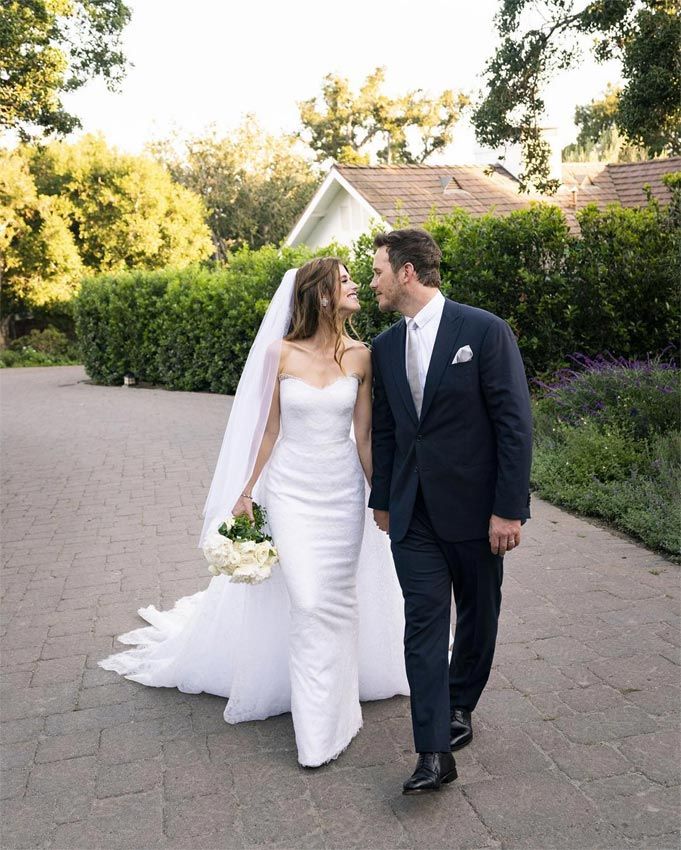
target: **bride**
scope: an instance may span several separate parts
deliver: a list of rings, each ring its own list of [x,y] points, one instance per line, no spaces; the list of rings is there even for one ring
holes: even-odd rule
[[[205,692],[229,698],[223,717],[230,724],[291,711],[300,765],[315,767],[337,758],[362,727],[360,700],[376,700],[409,693],[403,658],[403,604],[386,535],[376,528],[366,507],[367,482],[371,480],[371,361],[367,348],[347,335],[348,319],[360,309],[356,286],[343,263],[336,258],[318,258],[286,273],[264,317],[240,379],[206,504],[199,547],[230,513],[252,515],[253,499],[264,507],[280,561],[269,580],[257,585],[234,584],[225,575],[214,576],[206,589],[178,600],[170,611],[159,611],[152,605],[137,611],[150,625],[119,636],[120,643],[137,645],[97,663],[142,684],[194,693]]]

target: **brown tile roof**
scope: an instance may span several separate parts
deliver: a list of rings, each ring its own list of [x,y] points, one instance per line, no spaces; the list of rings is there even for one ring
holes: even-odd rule
[[[575,204],[572,198],[573,190],[577,189],[576,196],[577,208],[581,208],[588,203],[595,202],[601,207],[608,203],[617,202],[626,207],[637,207],[646,204],[645,186],[649,185],[653,196],[663,203],[668,203],[671,197],[669,191],[662,181],[662,177],[668,173],[681,170],[681,156],[630,163],[563,163],[563,184],[555,197],[560,204],[574,208]]]
[[[422,223],[431,213],[444,214],[459,206],[473,214],[481,214],[493,210],[501,215],[528,206],[527,197],[517,194],[518,182],[498,164],[487,177],[482,166],[430,166],[426,165],[360,166],[337,165],[336,169],[382,216],[392,223],[400,217],[407,216],[412,223]]]
[[[518,181],[500,165],[489,166],[475,165],[468,166],[416,165],[364,166],[335,165],[336,169],[365,199],[382,216],[392,224],[405,215],[412,224],[422,224],[433,211],[437,214],[446,214],[457,206],[476,216],[490,211],[499,216],[528,206],[531,201],[541,200],[557,204],[563,208],[572,229],[576,229],[575,210],[594,202],[600,207],[617,202],[628,207],[641,206],[647,201],[642,187],[649,183],[654,196],[663,202],[669,202],[670,194],[661,179],[664,174],[681,169],[681,157],[633,163],[612,164],[598,163],[563,163],[563,184],[554,197],[535,194],[518,194]]]

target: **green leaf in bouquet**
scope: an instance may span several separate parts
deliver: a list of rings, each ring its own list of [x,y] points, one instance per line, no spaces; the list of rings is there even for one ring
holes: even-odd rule
[[[234,518],[230,528],[226,523],[221,524],[218,529],[218,533],[232,540],[250,540],[257,543],[270,539],[263,531],[266,520],[266,512],[260,505],[254,502],[253,505],[253,512],[254,518],[252,522],[248,516],[244,514]]]

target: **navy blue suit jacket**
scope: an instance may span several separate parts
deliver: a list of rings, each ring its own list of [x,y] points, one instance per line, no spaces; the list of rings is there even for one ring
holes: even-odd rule
[[[401,540],[409,528],[419,481],[434,530],[441,539],[451,542],[488,537],[490,515],[525,521],[530,515],[529,484],[532,442],[532,421],[528,388],[523,363],[515,337],[506,322],[491,313],[446,299],[425,383],[421,417],[417,417],[406,374],[405,357],[406,323],[403,319],[375,338],[372,349],[374,388],[372,443],[373,449],[373,475],[369,507],[390,512],[390,536],[393,541]],[[465,363],[451,364],[459,348],[467,345],[472,349],[473,358]]]

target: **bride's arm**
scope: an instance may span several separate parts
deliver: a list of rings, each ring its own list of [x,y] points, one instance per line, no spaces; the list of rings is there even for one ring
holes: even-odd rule
[[[359,387],[353,417],[353,424],[358,453],[363,470],[369,484],[371,484],[372,472],[371,426],[372,416],[372,383],[371,362],[369,350],[365,350],[363,358],[363,369],[362,382]]]
[[[247,514],[251,520],[253,519],[252,500],[252,491],[262,471],[270,456],[279,434],[280,424],[279,380],[276,379],[267,422],[252,474],[232,509],[232,515]]]

